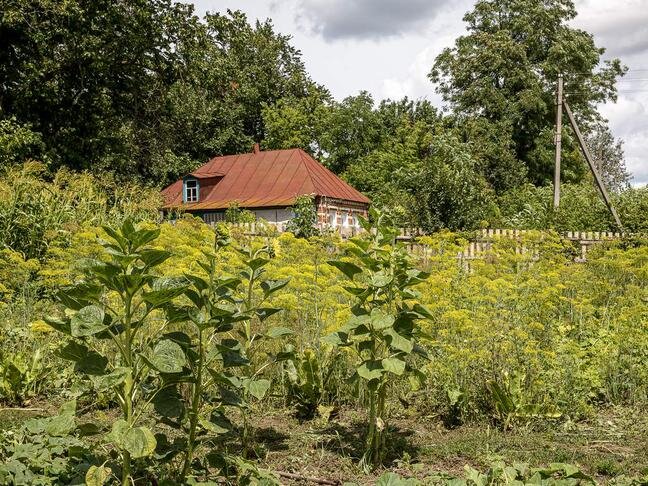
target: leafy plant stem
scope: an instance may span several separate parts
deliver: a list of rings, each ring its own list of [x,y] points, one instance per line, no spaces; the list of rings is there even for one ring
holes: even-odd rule
[[[194,448],[200,408],[201,406],[202,385],[203,363],[204,352],[203,345],[203,330],[199,327],[198,336],[198,360],[196,370],[196,379],[193,385],[192,402],[189,430],[189,435],[184,463],[181,474],[181,483],[184,483],[186,477],[189,472],[193,458]]]

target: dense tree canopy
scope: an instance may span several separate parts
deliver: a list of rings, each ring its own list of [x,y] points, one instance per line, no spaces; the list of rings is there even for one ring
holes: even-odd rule
[[[548,149],[552,143],[555,114],[555,87],[558,74],[563,73],[570,104],[586,127],[602,120],[596,108],[598,103],[616,99],[616,79],[626,71],[619,59],[608,60],[601,65],[604,49],[596,46],[592,35],[567,24],[577,15],[572,0],[479,0],[472,11],[465,15],[468,33],[458,38],[454,47],[445,49],[436,59],[430,77],[458,117],[457,124],[463,124],[468,137],[487,147],[496,146],[482,151],[489,181],[497,188],[504,189],[519,185],[524,175],[534,184],[543,184],[552,179],[553,156]],[[570,137],[565,137],[565,179],[579,181],[584,174],[582,161],[573,150]],[[499,157],[497,147],[506,152],[503,160]],[[515,176],[501,176],[512,170]]]
[[[85,0],[54,2],[47,0],[17,0],[4,3],[0,32],[0,112],[3,117],[13,116],[21,123],[28,123],[42,138],[54,167],[64,165],[77,169],[110,170],[126,176],[147,176],[162,184],[213,155],[245,150],[263,135],[262,103],[275,103],[279,99],[305,96],[313,85],[305,70],[298,51],[289,42],[289,37],[275,33],[270,21],[250,25],[241,12],[210,15],[202,22],[193,13],[193,7],[168,0],[139,0],[132,2],[96,2]]]

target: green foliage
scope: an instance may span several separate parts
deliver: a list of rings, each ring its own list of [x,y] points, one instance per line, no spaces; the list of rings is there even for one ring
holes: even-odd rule
[[[276,33],[270,20],[253,24],[239,11],[207,15],[202,21],[195,15],[193,6],[166,0],[152,0],[135,5],[88,3],[77,0],[60,5],[44,0],[35,0],[27,3],[12,2],[4,7],[0,35],[0,57],[5,60],[0,70],[0,108],[7,123],[24,127],[18,130],[10,127],[12,144],[17,150],[9,158],[23,163],[22,157],[40,154],[30,148],[37,140],[26,140],[26,129],[38,134],[55,168],[65,165],[76,170],[111,171],[124,176],[153,178],[159,184],[172,181],[215,154],[243,152],[264,135],[264,124],[261,112],[263,105],[273,105],[280,99],[300,99],[309,91],[320,90],[308,77],[297,49],[290,45],[288,36]]]
[[[192,285],[185,292],[190,306],[167,306],[167,315],[170,322],[188,322],[191,326],[186,332],[174,332],[170,336],[174,345],[173,354],[180,358],[186,353],[187,361],[185,373],[189,384],[189,397],[185,404],[174,382],[155,401],[156,411],[173,426],[184,431],[186,437],[170,445],[166,454],[182,452],[184,456],[182,470],[177,477],[182,484],[195,467],[194,461],[197,447],[207,447],[213,460],[214,455],[219,455],[224,462],[224,450],[218,449],[221,438],[232,431],[234,426],[226,414],[226,410],[232,407],[239,408],[247,406],[242,399],[244,383],[254,389],[254,382],[236,375],[235,369],[250,362],[238,341],[231,338],[230,331],[251,319],[252,314],[239,308],[235,293],[242,280],[224,275],[217,270],[216,254],[206,254],[204,260],[198,263],[206,274],[206,278],[194,275],[185,276]],[[222,249],[227,243],[223,240],[217,240],[216,250]],[[208,464],[202,464],[200,469],[207,470]]]
[[[264,276],[273,253],[269,246],[263,246],[259,248],[250,247],[236,248],[242,259],[242,265],[243,269],[240,273],[242,286],[242,296],[241,303],[243,310],[255,318],[244,322],[242,328],[237,330],[239,338],[236,345],[241,347],[248,359],[240,364],[248,371],[240,377],[240,386],[244,401],[249,401],[251,397],[260,400],[264,398],[271,385],[270,380],[261,377],[262,372],[271,365],[285,360],[288,356],[280,354],[273,356],[268,352],[267,342],[292,334],[292,330],[285,327],[275,327],[263,329],[255,328],[254,324],[262,325],[264,321],[282,309],[271,307],[265,305],[270,297],[288,285],[290,278],[274,279],[269,279]],[[243,445],[246,449],[250,448],[252,430],[249,424],[247,411],[243,409]],[[265,364],[255,369],[254,360],[257,354],[263,352],[267,360]],[[255,288],[261,291],[255,294]]]
[[[560,418],[561,414],[552,410],[550,406],[539,404],[527,403],[527,398],[524,389],[524,383],[525,377],[522,375],[515,375],[510,377],[505,373],[501,383],[491,380],[485,384],[489,392],[495,418],[502,424],[505,429],[516,419],[527,421],[540,418],[551,418],[555,419]]]
[[[499,199],[500,215],[495,221],[494,226],[541,230],[551,228],[561,231],[582,231],[581,228],[596,231],[617,231],[614,221],[592,181],[581,184],[563,184],[561,190],[561,203],[557,211],[553,211],[553,190],[551,186],[537,187],[528,184],[504,193]],[[642,232],[648,230],[648,220],[645,216],[648,205],[648,190],[644,188],[629,188],[611,196],[626,232]]]
[[[301,239],[289,233],[252,238],[224,225],[215,230],[192,216],[169,223],[103,229],[87,225],[67,227],[67,237],[53,240],[40,262],[7,249],[1,252],[0,361],[30,368],[32,357],[38,357],[37,374],[23,374],[13,402],[28,407],[76,397],[82,408],[94,417],[101,406],[115,424],[92,439],[94,458],[56,451],[52,460],[64,478],[98,482],[108,474],[122,476],[122,452],[129,452],[134,476],[196,483],[221,475],[233,482],[259,481],[268,474],[258,468],[264,442],[254,428],[253,416],[287,400],[305,418],[317,414],[327,420],[332,409],[376,406],[374,435],[387,435],[389,416],[441,416],[449,428],[472,422],[527,430],[567,428],[604,407],[625,406],[641,414],[647,405],[648,376],[645,364],[648,355],[646,289],[648,248],[641,238],[629,238],[590,249],[587,263],[573,263],[574,247],[553,232],[530,231],[516,240],[495,237],[481,258],[457,261],[457,253],[466,249],[469,235],[441,232],[420,238],[421,247],[406,250],[391,245],[394,234],[384,215],[372,214],[381,230],[349,242],[332,235]],[[128,364],[118,345],[125,342],[125,295],[121,282],[131,290],[133,365]],[[56,309],[48,297],[62,285],[61,299],[67,310],[50,324],[65,332],[57,333],[39,319]],[[132,426],[123,414],[124,389],[133,369],[139,374],[132,387]],[[571,481],[564,470],[556,470],[541,479]],[[501,472],[481,473],[494,483],[505,482]],[[417,344],[426,346],[427,361],[419,357]],[[9,424],[12,434],[2,435],[12,441],[20,427]],[[384,391],[384,414],[379,417],[380,391]],[[20,443],[41,441],[42,436],[21,438]],[[34,462],[30,474],[45,475]],[[630,201],[639,209],[643,199]],[[612,470],[601,461],[601,470]]]
[[[42,349],[37,348],[33,354],[27,355],[22,352],[5,353],[4,351],[0,351],[0,402],[15,404],[21,404],[28,398],[39,394],[48,374],[50,371],[42,356]]]
[[[577,466],[561,463],[554,463],[546,467],[533,468],[524,463],[516,463],[512,465],[508,465],[500,461],[496,461],[483,473],[469,466],[465,466],[464,476],[457,476],[449,474],[432,474],[421,480],[413,478],[404,478],[395,473],[389,472],[382,475],[375,484],[386,486],[422,486],[427,485],[480,486],[514,484],[541,484],[549,486],[568,485],[592,485],[596,484],[593,478],[582,472]]]
[[[239,224],[240,223],[252,223],[256,221],[256,217],[254,213],[248,210],[241,209],[237,202],[232,202],[225,211],[224,218],[226,222],[231,223]]]
[[[370,227],[368,222],[363,222],[367,230],[375,229],[375,236],[369,241],[361,239],[350,239],[354,247],[349,249],[349,254],[356,257],[357,264],[346,260],[337,260],[329,262],[343,273],[352,284],[344,288],[357,299],[352,309],[353,315],[342,329],[328,336],[326,341],[338,347],[352,349],[359,359],[352,380],[359,380],[369,397],[369,424],[366,442],[366,449],[362,461],[366,465],[378,466],[383,460],[387,432],[385,403],[388,389],[396,377],[411,374],[416,381],[424,381],[425,377],[407,362],[413,352],[426,355],[416,342],[422,334],[416,322],[429,316],[428,311],[416,301],[417,296],[411,288],[427,279],[427,275],[415,269],[405,250],[394,243],[398,231],[384,215],[372,210],[371,215],[375,221],[375,227]]]
[[[58,415],[52,417],[28,420],[21,426],[12,431],[0,431],[0,483],[20,485],[41,485],[70,484],[81,475],[86,458],[90,455],[84,443],[74,435],[76,429],[75,416],[76,402],[70,402],[63,405]]]
[[[572,0],[552,0],[544,3],[531,0],[480,0],[464,17],[469,33],[456,39],[454,47],[445,49],[437,58],[429,78],[438,85],[438,90],[451,105],[460,125],[466,120],[470,127],[476,118],[485,131],[467,130],[474,145],[498,145],[511,151],[521,168],[511,167],[511,160],[506,156],[501,167],[497,150],[479,150],[485,155],[486,175],[498,190],[510,189],[521,182],[519,178],[506,177],[505,171],[512,169],[512,174],[525,170],[529,181],[540,185],[551,180],[553,163],[552,132],[555,98],[553,87],[559,73],[564,73],[566,92],[578,91],[569,97],[569,103],[585,125],[602,121],[596,104],[616,98],[616,78],[623,75],[626,69],[617,58],[600,63],[603,50],[595,45],[593,36],[585,31],[570,27],[569,23],[577,14]],[[585,173],[582,159],[577,153],[573,139],[566,133],[563,139],[565,151],[563,159],[565,180],[580,181]]]
[[[317,221],[317,211],[313,195],[302,195],[297,197],[291,209],[293,215],[287,226],[286,230],[292,232],[296,237],[309,238],[319,233],[316,227]]]
[[[76,174],[64,169],[58,171],[49,183],[46,169],[42,164],[33,162],[9,169],[4,173],[0,186],[0,247],[11,249],[22,254],[27,258],[43,258],[52,244],[66,244],[76,228],[83,224],[101,225],[107,223],[118,224],[128,217],[136,221],[157,218],[160,196],[156,191],[131,184],[118,184],[109,177],[102,179],[85,174]]]
[[[12,118],[0,119],[0,168],[5,168],[15,164],[19,164],[31,159],[42,159],[42,153],[44,148],[40,134],[34,132],[29,125],[20,125],[13,116]]]
[[[127,219],[119,229],[103,227],[109,239],[103,242],[105,260],[89,259],[83,263],[85,279],[59,293],[58,298],[69,310],[63,317],[47,319],[50,325],[71,338],[59,351],[61,358],[75,362],[76,371],[93,380],[96,390],[109,389],[121,407],[122,417],[113,424],[112,431],[103,438],[116,447],[122,458],[122,483],[128,483],[131,477],[131,460],[152,455],[156,446],[156,439],[146,426],[138,425],[144,408],[171,384],[180,383],[189,379],[182,372],[186,363],[185,351],[164,332],[167,323],[156,323],[155,312],[184,292],[186,285],[178,280],[155,276],[154,270],[172,254],[146,246],[159,236],[160,229],[137,228]]]
[[[299,353],[293,353],[292,349],[287,349],[282,352],[292,354],[291,358],[285,362],[284,369],[288,382],[286,396],[288,403],[294,404],[299,418],[308,420],[314,418],[317,413],[325,413],[325,409],[321,408],[325,400],[329,397],[327,392],[329,383],[336,369],[336,365],[340,361],[341,355],[334,351],[330,351],[306,349]]]
[[[436,138],[431,144],[429,157],[425,159],[421,167],[414,170],[405,184],[412,197],[412,204],[418,225],[428,231],[446,228],[453,230],[464,229],[472,229],[488,225],[488,221],[493,218],[497,211],[494,199],[494,195],[476,169],[476,163],[465,146],[454,139],[441,136]]]

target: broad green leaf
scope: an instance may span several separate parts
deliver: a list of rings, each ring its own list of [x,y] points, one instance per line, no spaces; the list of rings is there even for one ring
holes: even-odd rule
[[[126,237],[131,241],[132,246],[132,250],[134,251],[147,244],[153,241],[158,237],[160,233],[160,228],[154,229],[142,229],[135,232]]]
[[[333,266],[342,272],[348,279],[353,280],[355,275],[362,273],[362,269],[356,265],[352,263],[338,260],[331,260],[333,261],[328,261],[329,265]]]
[[[273,339],[288,335],[292,335],[293,333],[292,329],[286,327],[282,327],[278,326],[280,327],[275,327],[271,328],[266,332],[266,336]]]
[[[393,329],[386,329],[383,333],[387,338],[388,344],[391,348],[395,350],[402,351],[408,354],[412,352],[414,345],[413,341],[409,339],[404,337]]]
[[[212,377],[215,383],[227,386],[231,386],[235,388],[239,388],[242,386],[242,382],[240,378],[232,374],[224,373],[219,370],[209,368],[208,371]]]
[[[424,281],[429,278],[430,274],[427,272],[422,271],[415,268],[414,268],[407,270],[407,274],[413,281],[414,279],[414,283],[419,283]]]
[[[269,317],[281,311],[283,309],[277,308],[257,308],[254,312],[261,321],[263,321]]]
[[[426,307],[422,305],[417,303],[418,304],[415,304],[412,310],[424,318],[431,319],[433,319],[434,316],[432,314]]]
[[[343,288],[349,293],[358,297],[363,297],[365,298],[372,294],[370,288],[358,287],[354,287],[344,286]]]
[[[223,386],[218,386],[221,401],[223,405],[239,407],[244,406],[244,402],[243,401],[237,392],[231,390]]]
[[[71,334],[75,337],[83,337],[93,335],[103,331],[108,327],[104,325],[104,310],[98,306],[94,305],[91,305],[81,308],[77,313],[72,316],[70,323]]]
[[[403,478],[397,474],[392,472],[388,472],[379,477],[375,486],[416,486],[419,484],[417,480],[413,478]]]
[[[363,330],[365,330],[371,321],[370,315],[363,314],[365,315],[352,315],[349,319],[347,323],[340,331],[346,332],[350,332],[354,331],[360,327],[362,327],[362,333],[367,332]]]
[[[110,476],[112,471],[109,467],[103,466],[96,466],[92,465],[88,470],[85,477],[85,482],[87,486],[103,486]]]
[[[136,427],[127,431],[123,437],[122,447],[129,452],[134,459],[150,456],[155,451],[156,443],[156,439],[150,430],[145,427]]]
[[[104,375],[108,364],[108,359],[104,356],[91,349],[84,357],[76,362],[75,369],[89,375]]]
[[[130,372],[130,368],[124,367],[119,367],[110,373],[105,375],[93,376],[92,381],[96,390],[98,391],[102,391],[119,386],[123,383]]]
[[[162,263],[173,255],[169,252],[164,250],[152,249],[145,249],[139,252],[139,258],[143,261],[146,266],[150,267],[154,267]]]
[[[179,418],[183,416],[185,411],[185,406],[180,395],[175,387],[167,387],[157,393],[153,401],[155,411],[163,417],[172,418]]]
[[[88,352],[88,348],[84,345],[78,343],[74,341],[68,341],[64,347],[58,349],[56,354],[60,357],[66,360],[77,362],[81,360],[87,356]]]
[[[366,380],[380,379],[385,371],[382,364],[380,360],[365,360],[357,369],[357,374],[361,377]]]
[[[120,447],[122,447],[122,443],[125,435],[129,428],[128,423],[123,419],[119,419],[113,422],[111,431],[108,435],[108,439],[113,442]]]
[[[261,379],[255,380],[247,379],[249,380],[244,380],[243,385],[244,387],[251,395],[260,400],[264,397],[270,386],[271,382],[266,379]]]
[[[78,267],[85,273],[97,279],[110,288],[115,288],[115,277],[119,275],[122,271],[122,269],[119,265],[95,259],[82,259],[78,261]],[[89,295],[79,296],[87,299]]]
[[[233,428],[232,424],[222,412],[215,410],[217,411],[212,412],[209,419],[202,417],[199,420],[200,424],[207,430],[211,433],[221,435],[230,432]]]
[[[380,288],[384,287],[390,284],[393,280],[393,276],[388,273],[384,271],[379,271],[371,275],[370,281],[372,286]]]
[[[377,308],[373,308],[371,312],[370,317],[371,324],[374,330],[381,330],[389,328],[393,326],[395,320],[394,316],[388,314],[381,309]]]
[[[358,221],[360,225],[365,231],[370,232],[371,230],[371,224],[368,220],[368,219],[360,215],[358,215]]]
[[[170,303],[164,306],[164,310],[169,323],[176,323],[185,322],[190,320],[190,307],[186,306],[178,306]]]
[[[264,293],[264,298],[268,297],[279,290],[283,288],[289,283],[290,279],[286,278],[287,279],[271,280],[267,280],[261,283],[261,287]]]
[[[396,357],[392,357],[390,358],[386,358],[382,360],[382,365],[385,370],[399,376],[403,374],[405,370],[406,362]]]
[[[128,251],[128,242],[126,238],[119,232],[112,228],[108,226],[102,226],[102,229],[118,244],[122,251]]]
[[[252,259],[246,262],[246,265],[253,271],[255,271],[260,268],[266,265],[269,261],[269,259],[260,257]]]
[[[58,437],[65,437],[72,433],[76,428],[75,417],[74,413],[63,413],[59,415],[48,419],[45,427],[45,431],[48,435]]]
[[[423,372],[418,369],[410,369],[409,379],[410,385],[412,390],[415,391],[421,389],[425,384],[427,379],[427,375]]]
[[[342,346],[348,344],[348,333],[337,331],[339,332],[334,332],[323,337],[320,341],[331,344],[335,346]]]
[[[242,354],[242,347],[238,341],[231,339],[227,339],[216,345],[216,347],[220,353],[224,368],[225,367],[245,366],[249,364],[249,360]]]
[[[101,432],[101,428],[97,424],[93,422],[86,422],[77,426],[77,429],[82,437],[95,435]]]
[[[67,335],[71,335],[70,319],[68,318],[63,320],[52,317],[45,317],[44,320],[47,324],[56,330],[63,333]]]
[[[356,237],[352,238],[351,238],[347,241],[355,245],[359,248],[364,252],[366,252],[369,248],[371,244],[368,240],[363,239]]]
[[[172,300],[182,294],[186,289],[186,283],[183,279],[163,277],[154,281],[151,291],[144,293],[143,298],[147,303],[154,307],[158,307]]]
[[[191,339],[186,333],[178,331],[173,332],[165,333],[162,338],[168,339],[180,345],[184,349],[190,348],[194,346],[191,341]]]
[[[178,373],[182,371],[184,366],[186,363],[186,358],[182,348],[178,343],[169,339],[163,339],[154,347],[152,355],[148,357],[148,361],[154,366],[156,370],[165,373]]]

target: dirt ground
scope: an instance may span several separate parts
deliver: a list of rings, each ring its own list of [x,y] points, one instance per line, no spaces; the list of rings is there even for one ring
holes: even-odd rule
[[[387,460],[383,469],[368,474],[357,465],[362,453],[365,424],[363,414],[353,410],[337,410],[329,421],[319,418],[309,421],[299,421],[292,410],[268,407],[254,410],[252,417],[257,445],[256,456],[259,466],[272,471],[292,473],[302,477],[319,478],[340,484],[347,482],[370,485],[387,470],[396,472],[405,477],[424,477],[441,472],[462,475],[466,464],[484,471],[496,459],[509,463],[522,462],[536,467],[558,462],[574,464],[603,483],[617,475],[648,476],[648,413],[626,408],[611,408],[603,410],[588,421],[536,424],[532,426],[520,426],[504,431],[487,423],[466,424],[452,429],[446,428],[438,417],[410,416],[393,417],[390,422]],[[0,408],[0,429],[10,429],[29,417],[55,414],[57,407],[38,403],[27,410]],[[110,412],[94,411],[84,417],[83,421],[90,420],[108,425],[114,418]],[[282,483],[288,485],[317,484],[311,481],[282,478]]]
[[[272,410],[256,418],[257,440],[261,444],[259,461],[263,467],[275,471],[282,471],[340,482],[351,481],[361,484],[373,484],[378,476],[387,469],[407,477],[424,477],[440,472],[462,475],[466,465],[485,470],[494,460],[503,460],[508,463],[521,462],[536,466],[559,462],[575,464],[602,483],[616,475],[641,476],[648,474],[648,415],[625,409],[607,409],[589,421],[580,423],[540,424],[504,431],[485,423],[464,425],[450,430],[436,417],[398,417],[390,421],[389,450],[385,469],[367,475],[357,465],[362,452],[364,425],[361,415],[351,410],[341,411],[328,424],[320,420],[301,422],[288,410]],[[285,484],[307,484],[307,482],[285,480]]]

